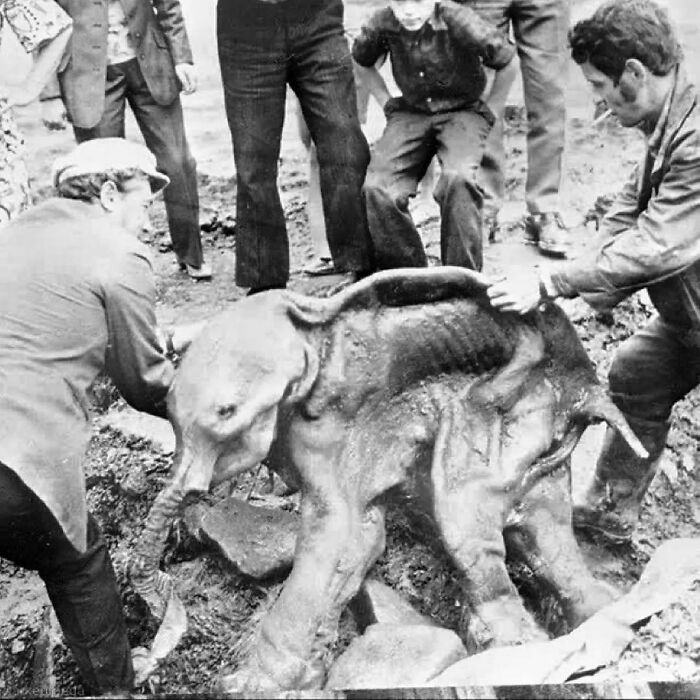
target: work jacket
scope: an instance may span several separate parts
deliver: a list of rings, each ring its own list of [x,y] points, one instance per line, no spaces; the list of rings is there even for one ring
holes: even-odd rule
[[[645,288],[663,320],[678,328],[693,331],[700,331],[700,107],[696,90],[679,67],[667,104],[644,157],[632,174],[604,220],[601,238],[590,250],[574,260],[556,265],[551,271],[552,284],[561,296],[581,295],[595,307],[609,308],[634,291]]]
[[[109,0],[56,0],[73,19],[73,31],[65,64],[60,69],[59,80],[65,105],[72,123],[79,128],[93,128],[103,115],[104,107],[108,38],[108,12]],[[193,59],[179,0],[120,0],[128,21],[129,35],[133,43],[140,68],[153,99],[162,106],[170,104],[178,97],[181,87],[174,70],[174,64],[192,63]]]
[[[87,512],[82,464],[90,435],[88,390],[98,375],[105,369],[126,400],[137,409],[165,417],[165,399],[173,373],[172,365],[164,356],[156,334],[154,278],[147,248],[125,230],[110,225],[88,204],[76,200],[52,199],[40,204],[7,224],[0,235],[0,462],[11,468],[51,510],[75,548],[85,550]]]

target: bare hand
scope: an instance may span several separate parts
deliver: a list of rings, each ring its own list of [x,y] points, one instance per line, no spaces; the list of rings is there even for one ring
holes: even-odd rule
[[[534,270],[512,271],[508,276],[493,283],[486,291],[492,306],[503,311],[508,311],[525,314],[537,307],[542,300],[539,274]]]
[[[175,65],[175,72],[182,86],[182,92],[187,95],[194,93],[196,91],[198,82],[197,73],[194,65],[187,63],[180,63]]]

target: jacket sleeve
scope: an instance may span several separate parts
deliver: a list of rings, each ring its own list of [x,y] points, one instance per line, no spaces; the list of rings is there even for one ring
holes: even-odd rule
[[[106,361],[107,372],[127,402],[136,409],[166,418],[165,400],[173,375],[173,366],[165,357],[158,338],[155,311],[155,286],[151,264],[146,255],[138,252],[129,251],[105,288],[105,306],[108,328],[108,343]]]
[[[638,214],[632,224],[621,230],[607,229],[597,246],[576,260],[561,264],[552,271],[552,281],[558,293],[564,296],[585,295],[589,293],[615,296],[622,292],[628,293],[677,275],[700,259],[700,189],[697,185],[700,180],[700,139],[696,133],[692,133],[673,149],[668,168],[645,210]],[[616,220],[623,227],[631,216],[631,207],[623,207]]]
[[[354,40],[352,50],[352,58],[361,66],[369,68],[374,66],[380,58],[385,58],[389,51],[388,43],[382,30],[385,14],[385,10],[380,10],[370,17],[366,24],[361,27],[359,34]]]
[[[181,7],[179,0],[152,0],[158,22],[167,40],[174,63],[193,63],[193,57]]]
[[[638,183],[640,171],[639,163],[633,170],[622,188],[615,198],[609,210],[604,217],[601,226],[601,230],[613,235],[636,225],[639,210]]]
[[[479,49],[484,65],[497,70],[501,69],[508,65],[515,55],[515,47],[508,37],[495,26],[480,16],[471,8],[450,0],[441,0],[439,7],[444,20],[458,42],[466,46],[475,46]]]

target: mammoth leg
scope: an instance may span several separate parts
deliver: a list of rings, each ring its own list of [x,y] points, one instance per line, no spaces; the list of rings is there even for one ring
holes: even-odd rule
[[[349,485],[345,489],[338,476],[350,468],[346,460],[335,461],[317,454],[302,472],[304,487],[301,528],[298,538],[293,569],[278,599],[261,625],[258,636],[245,662],[236,672],[220,680],[216,690],[223,692],[245,692],[321,688],[325,680],[327,647],[334,640],[340,615],[344,606],[357,592],[367,571],[385,548],[384,506],[369,504]]]
[[[466,606],[462,635],[470,652],[490,647],[512,644],[543,637],[543,633],[525,608],[508,574],[505,563],[505,549],[502,532],[508,501],[500,473],[502,418],[496,412],[488,413],[482,406],[468,411],[460,402],[454,401],[441,413],[433,455],[432,474],[436,520],[448,552],[466,577],[465,590]]]
[[[516,514],[509,523],[505,533],[509,553],[526,564],[537,580],[559,599],[567,621],[573,628],[620,595],[615,589],[594,577],[587,566],[574,536],[572,525],[571,480],[570,468],[566,466],[537,483],[528,494]]]

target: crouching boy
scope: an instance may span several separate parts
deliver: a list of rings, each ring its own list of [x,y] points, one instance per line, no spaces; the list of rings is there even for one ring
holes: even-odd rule
[[[378,59],[389,54],[395,81],[402,93],[401,97],[387,98],[384,109],[388,122],[372,156],[364,188],[369,226],[379,268],[419,267],[428,265],[424,247],[408,210],[408,203],[435,154],[443,169],[433,194],[441,209],[441,259],[444,264],[457,265],[479,270],[482,266],[482,212],[483,194],[476,181],[485,143],[494,122],[494,114],[482,99],[487,85],[485,66],[498,70],[489,96],[502,91],[512,80],[512,71],[502,71],[513,59],[514,47],[508,38],[466,6],[450,0],[389,0],[388,5],[374,14],[363,27],[353,46],[353,57],[362,70],[372,72]]]

